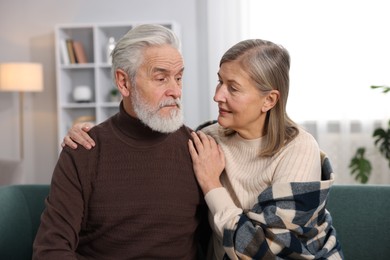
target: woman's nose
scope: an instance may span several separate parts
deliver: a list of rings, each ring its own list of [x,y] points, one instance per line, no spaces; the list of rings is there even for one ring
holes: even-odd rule
[[[216,102],[224,102],[225,100],[224,89],[225,89],[223,85],[219,86],[216,87],[218,88],[216,88],[213,100]]]

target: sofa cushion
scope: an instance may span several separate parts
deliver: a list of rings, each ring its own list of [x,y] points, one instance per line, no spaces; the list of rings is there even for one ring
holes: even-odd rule
[[[355,260],[364,259],[387,259],[390,255],[390,186],[386,185],[334,185],[331,189],[327,208],[331,213],[334,225],[344,253],[345,259],[351,259]]]
[[[40,221],[40,217],[44,207],[44,201],[49,192],[49,185],[13,185],[0,187],[0,253],[1,259],[31,259],[32,255],[32,246]]]

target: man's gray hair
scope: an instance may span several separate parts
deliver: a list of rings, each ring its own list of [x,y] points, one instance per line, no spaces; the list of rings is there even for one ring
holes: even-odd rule
[[[143,63],[143,52],[146,47],[166,45],[167,44],[175,48],[180,52],[181,45],[180,41],[173,31],[161,25],[153,24],[142,24],[144,25],[139,25],[133,28],[124,35],[117,43],[112,53],[112,77],[116,86],[115,77],[115,72],[118,68],[124,70],[128,75],[133,86],[134,86],[136,74],[140,65]]]

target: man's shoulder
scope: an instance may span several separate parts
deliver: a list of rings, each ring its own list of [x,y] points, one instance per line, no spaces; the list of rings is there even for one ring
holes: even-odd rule
[[[180,130],[189,134],[194,131],[200,131],[200,130],[207,133],[211,131],[212,132],[213,132],[219,128],[219,125],[218,125],[216,120],[209,120],[211,121],[207,121],[201,124],[194,129],[190,128],[189,126],[183,125]]]
[[[192,132],[194,131],[193,129],[186,125],[182,125],[182,127],[181,127],[176,131],[170,134],[173,134],[171,135],[181,136],[190,137]]]
[[[91,128],[91,129],[88,133],[91,137],[95,136],[97,137],[102,134],[106,133],[108,131],[112,131],[111,126],[111,124],[113,116],[111,117],[110,117],[104,121],[98,124]]]
[[[191,132],[190,133],[194,131],[192,128],[186,125],[184,125],[180,128],[187,132]]]

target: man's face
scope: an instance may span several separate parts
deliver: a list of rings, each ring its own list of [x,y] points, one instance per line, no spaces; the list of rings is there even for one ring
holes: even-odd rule
[[[131,100],[135,114],[142,121],[151,128],[156,131],[167,133],[175,131],[183,125],[183,115],[181,103],[182,85],[182,79],[184,67],[182,56],[176,49],[168,45],[163,46],[147,48],[144,52],[144,60],[137,73],[136,78],[136,83],[131,94]]]

